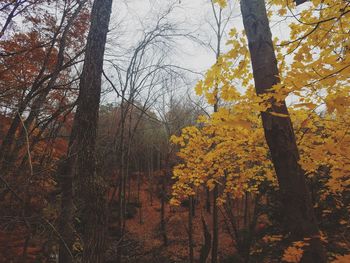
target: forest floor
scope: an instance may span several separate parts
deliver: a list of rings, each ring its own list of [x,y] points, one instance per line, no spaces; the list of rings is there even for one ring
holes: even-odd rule
[[[174,207],[166,203],[165,208],[166,231],[168,242],[164,246],[162,234],[160,230],[161,212],[161,203],[155,194],[151,197],[148,184],[141,184],[139,195],[141,206],[136,211],[131,219],[126,220],[127,234],[125,238],[125,249],[123,258],[123,262],[150,262],[154,263],[159,262],[165,263],[178,262],[188,262],[189,253],[188,230],[188,207],[182,206]],[[198,260],[201,247],[204,243],[204,235],[202,222],[201,218],[204,218],[210,232],[212,231],[212,214],[206,211],[205,204],[201,203],[197,203],[195,207],[195,214],[193,218],[193,238],[194,258]],[[234,244],[232,239],[227,230],[224,220],[219,211],[219,249],[218,254],[219,262],[224,258],[230,255],[234,254]],[[131,196],[136,198],[137,192],[131,191]],[[131,189],[137,189],[137,186],[132,186]]]

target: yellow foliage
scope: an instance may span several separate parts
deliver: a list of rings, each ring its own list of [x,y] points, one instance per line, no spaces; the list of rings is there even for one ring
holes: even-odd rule
[[[269,155],[260,118],[260,112],[266,112],[282,118],[288,115],[276,112],[271,109],[271,101],[280,102],[293,96],[294,104],[289,106],[289,114],[291,116],[300,154],[300,164],[309,177],[319,174],[327,174],[322,196],[325,200],[329,194],[341,193],[350,189],[350,82],[350,43],[349,39],[350,25],[350,6],[346,0],[309,0],[308,8],[296,11],[294,1],[272,0],[268,2],[275,7],[270,9],[270,13],[276,12],[282,16],[290,12],[297,14],[297,20],[287,22],[290,30],[290,39],[280,41],[276,38],[274,42],[279,66],[281,82],[273,87],[269,94],[255,95],[250,58],[244,34],[235,28],[231,29],[227,43],[231,50],[222,55],[195,87],[196,93],[205,97],[209,104],[217,104],[219,100],[225,102],[225,106],[209,117],[199,117],[199,127],[186,127],[180,136],[172,138],[172,142],[181,146],[178,156],[183,161],[174,168],[173,204],[178,204],[179,200],[193,194],[195,190],[205,187],[212,189],[219,183],[223,191],[218,199],[219,203],[225,202],[225,198],[240,197],[246,191],[255,192],[264,180],[276,186],[275,173]],[[303,241],[294,243],[284,251],[283,260],[287,262],[299,262],[303,254],[303,247],[308,244]],[[349,256],[339,256],[335,262],[349,262]],[[265,236],[266,242],[278,241],[279,237]],[[216,1],[223,8],[227,1]]]

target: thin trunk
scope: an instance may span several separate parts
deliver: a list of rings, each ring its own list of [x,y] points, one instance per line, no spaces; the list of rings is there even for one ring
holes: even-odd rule
[[[193,196],[190,196],[189,199],[188,221],[188,225],[189,231],[188,229],[189,241],[189,259],[190,263],[193,263],[194,261],[193,241],[193,216],[192,212],[193,206],[193,201],[192,203]]]
[[[76,146],[75,142],[76,138],[76,121],[75,121],[71,132],[67,154],[65,159],[59,164],[58,171],[58,177],[60,181],[61,197],[61,213],[59,219],[59,231],[62,237],[60,241],[59,248],[59,263],[71,263],[74,259],[71,251],[74,243],[73,227],[74,205],[74,194],[73,187],[74,169],[76,161]]]
[[[211,211],[211,205],[210,196],[210,192],[208,187],[206,187],[206,209],[207,213],[209,213],[210,215]]]
[[[153,153],[151,149],[150,151],[148,161],[148,170],[149,180],[148,185],[149,183],[149,189],[148,189],[150,197],[150,203],[152,207],[153,205],[153,175],[152,177],[153,171]]]
[[[218,242],[219,244],[218,237],[219,234],[218,229],[218,209],[217,204],[218,190],[218,186],[217,184],[214,188],[213,193],[213,215],[212,213],[213,219],[213,239],[212,248],[211,259],[211,263],[215,263],[217,262],[218,248]]]
[[[12,149],[12,146],[14,141],[16,137],[16,132],[21,122],[21,118],[23,111],[24,113],[25,106],[21,105],[15,115],[14,119],[13,119],[9,128],[4,138],[3,139],[2,144],[0,150],[0,160],[1,174],[4,176],[7,172],[10,167],[9,162],[10,164],[10,158],[9,153]]]
[[[211,236],[204,218],[203,215],[201,218],[203,230],[204,243],[201,248],[200,251],[200,258],[199,262],[202,263],[206,263],[210,252],[211,246]]]
[[[162,188],[161,205],[161,233],[163,241],[163,245],[166,246],[168,245],[166,230],[165,213],[165,182],[163,182],[162,183]],[[163,181],[166,179],[164,178],[163,178]]]
[[[59,220],[59,229],[62,239],[60,240],[59,253],[59,263],[69,263],[73,262],[73,257],[71,252],[74,241],[73,228],[74,205],[73,198],[73,169],[75,161],[75,156],[68,154],[67,158],[64,162],[59,169],[59,173],[61,193],[61,212]]]
[[[161,184],[161,229],[164,247],[168,245],[168,239],[166,231],[165,211],[165,206],[167,193],[166,188],[167,190],[167,178],[170,168],[169,170],[168,164],[168,160],[166,160],[165,169]],[[161,168],[161,164],[159,161],[159,168]],[[160,157],[159,160],[160,162]]]
[[[139,224],[143,224],[142,215],[142,203],[140,199],[140,195],[141,183],[141,179],[139,174],[138,181],[139,179],[138,184],[138,194],[139,210]],[[143,170],[142,168],[143,174],[144,176],[146,173],[146,164],[143,164]]]
[[[281,101],[277,104],[273,99],[271,100],[272,106],[268,111],[261,113],[265,135],[279,183],[280,190],[284,211],[286,232],[290,233],[291,240],[302,240],[305,238],[311,238],[310,245],[306,247],[302,260],[302,262],[325,262],[325,254],[320,240],[319,231],[312,205],[309,191],[306,184],[305,175],[299,164],[299,155],[291,120],[285,102]],[[255,85],[257,94],[266,94],[275,84],[279,83],[279,74],[267,15],[264,0],[245,0],[241,2],[241,9],[245,31],[247,35],[253,70]],[[287,117],[274,116],[270,112],[274,112],[286,115]]]
[[[127,111],[125,107],[125,100],[123,94],[122,98],[120,114],[121,114],[120,137],[120,174],[119,183],[118,206],[119,204],[118,211],[119,209],[118,218],[118,241],[119,245],[117,251],[117,262],[121,262],[122,252],[122,246],[124,235],[123,229],[125,217],[125,187],[124,189],[125,181],[125,173],[124,169],[125,165],[125,140],[124,136],[125,130],[125,123]]]
[[[192,201],[192,205],[191,203],[192,207],[191,212],[192,212],[192,216],[195,217],[196,205],[196,196],[193,196]]]
[[[244,214],[244,228],[247,228],[248,224],[249,224],[248,215],[249,204],[248,199],[248,192],[245,192],[244,199],[244,204],[243,208]]]
[[[140,171],[138,171],[137,176],[137,202],[140,203],[140,194],[141,182],[140,175]]]

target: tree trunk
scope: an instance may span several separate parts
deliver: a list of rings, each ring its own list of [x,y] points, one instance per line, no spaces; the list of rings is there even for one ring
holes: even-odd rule
[[[70,136],[68,148],[67,153],[64,160],[59,164],[58,171],[58,177],[60,181],[61,197],[61,208],[59,220],[59,231],[61,235],[61,238],[59,246],[59,263],[70,263],[74,261],[72,253],[72,249],[74,241],[73,227],[74,205],[74,193],[73,189],[74,167],[75,167],[77,150],[76,145],[76,140],[77,122],[74,120],[72,130]]]
[[[213,235],[212,251],[211,256],[211,263],[215,263],[217,262],[218,248],[218,238],[219,234],[218,229],[218,209],[217,205],[218,189],[218,185],[215,185],[213,192]]]
[[[148,178],[149,176],[148,188],[150,199],[150,205],[153,206],[153,152],[151,148],[149,152],[148,163]]]
[[[163,178],[161,178],[161,223],[160,221],[162,237],[163,241],[163,245],[166,246],[168,245],[168,239],[166,229],[165,210],[166,199],[167,195],[167,177],[169,172],[168,161],[166,160],[165,168],[165,172],[164,173]],[[161,168],[161,167],[162,166],[158,167]]]
[[[59,263],[69,263],[73,262],[72,247],[74,242],[73,221],[74,210],[73,193],[73,170],[75,161],[75,157],[68,153],[66,160],[60,165],[58,173],[60,181],[61,195],[61,212],[59,220],[59,229],[62,239],[59,246]]]
[[[298,163],[299,157],[296,141],[290,117],[284,100],[278,103],[272,101],[272,107],[265,112],[261,113],[265,136],[271,153],[272,159],[279,183],[285,218],[287,232],[290,233],[291,240],[302,240],[305,238],[311,238],[310,244],[307,248],[303,255],[302,262],[325,262],[325,256],[319,236],[319,232],[310,197],[305,178],[305,174]],[[269,93],[269,89],[280,81],[277,63],[274,51],[271,33],[265,7],[265,0],[243,0],[241,5],[244,27],[247,35],[253,70],[256,92],[259,94]],[[281,117],[273,115],[269,112],[274,112],[287,115],[289,117]]]
[[[208,187],[206,187],[206,209],[207,213],[209,213],[210,215],[211,211],[211,207],[210,196],[210,192]]]
[[[78,197],[81,202],[81,212],[83,251],[82,262],[87,263],[95,263],[104,262],[103,258],[105,247],[105,235],[107,223],[106,212],[106,200],[105,185],[102,179],[97,174],[95,151],[97,134],[98,118],[101,88],[101,79],[103,67],[103,60],[106,41],[112,5],[112,0],[95,0],[93,4],[91,16],[91,24],[88,36],[83,69],[80,81],[78,104],[75,120],[77,124],[77,169]]]
[[[203,230],[204,242],[200,250],[200,258],[199,262],[202,263],[206,263],[210,252],[211,246],[211,236],[204,218],[203,215],[201,218]]]
[[[188,225],[189,245],[189,262],[192,263],[194,262],[194,258],[193,243],[193,215],[192,211],[193,207],[193,196],[190,196],[189,199],[188,221]]]
[[[168,245],[168,242],[166,230],[165,212],[165,189],[162,185],[163,190],[162,188],[161,206],[161,223],[160,221],[161,229],[161,233],[163,241],[163,245],[166,246]],[[166,183],[162,183],[163,185]],[[164,181],[164,178],[163,179]]]

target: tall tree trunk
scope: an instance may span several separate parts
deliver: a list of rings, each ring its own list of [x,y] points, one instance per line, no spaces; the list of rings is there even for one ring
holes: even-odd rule
[[[307,187],[304,172],[298,163],[299,159],[299,154],[293,129],[286,105],[284,101],[277,103],[273,101],[270,109],[261,113],[265,136],[271,153],[272,159],[277,176],[279,184],[284,211],[287,232],[289,232],[292,240],[302,240],[305,238],[311,238],[310,244],[306,249],[301,262],[325,262],[325,256],[319,236],[319,231],[313,209],[308,188]],[[244,27],[247,35],[253,70],[256,92],[259,94],[270,93],[269,89],[280,81],[278,76],[279,74],[268,20],[264,0],[242,0],[241,5]],[[287,115],[289,117],[281,117],[273,115],[269,112],[274,112]]]
[[[76,145],[76,140],[77,122],[74,120],[72,130],[70,136],[67,154],[64,160],[59,164],[58,171],[58,177],[60,181],[61,197],[61,211],[59,219],[59,231],[61,235],[61,238],[59,246],[59,263],[70,263],[74,261],[72,253],[72,249],[74,241],[73,227],[74,205],[74,193],[73,189],[74,167],[75,167],[77,150]]]
[[[82,238],[83,244],[83,253],[82,262],[87,263],[95,263],[104,262],[103,258],[105,247],[105,235],[107,223],[106,210],[106,200],[105,185],[102,179],[97,174],[96,159],[95,154],[101,86],[101,79],[103,67],[103,60],[108,29],[112,5],[112,0],[95,0],[93,4],[91,16],[91,24],[88,36],[83,69],[80,81],[78,104],[75,120],[77,124],[77,169],[78,197],[81,202],[81,220],[83,228]]]

